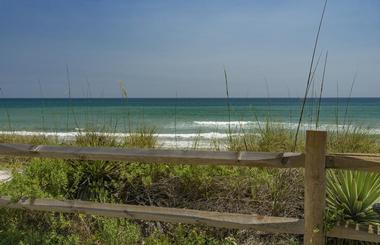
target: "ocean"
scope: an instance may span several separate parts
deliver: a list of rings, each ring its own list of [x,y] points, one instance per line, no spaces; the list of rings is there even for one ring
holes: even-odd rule
[[[280,126],[291,129],[295,129],[299,118],[302,99],[298,98],[232,98],[228,100],[221,98],[132,98],[127,100],[119,98],[84,98],[82,99],[0,99],[0,133],[13,133],[26,135],[39,134],[54,135],[66,139],[70,139],[83,130],[88,129],[103,133],[107,132],[120,136],[124,136],[130,131],[143,127],[152,127],[156,128],[158,138],[163,146],[171,147],[175,144],[185,147],[189,146],[196,138],[207,145],[211,139],[222,139],[227,136],[228,124],[234,132],[238,132],[241,127],[245,129],[252,129],[260,127],[268,120]],[[380,134],[380,98],[322,98],[321,103],[319,129],[333,130],[344,128],[348,125],[352,125],[367,129],[376,134]],[[309,98],[306,104],[302,125],[302,130],[315,128],[317,113],[318,99]]]

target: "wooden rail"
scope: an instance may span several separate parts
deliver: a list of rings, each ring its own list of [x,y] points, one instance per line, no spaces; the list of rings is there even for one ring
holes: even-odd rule
[[[73,200],[23,199],[13,203],[9,197],[0,197],[0,207],[46,211],[80,213],[137,219],[207,225],[217,227],[243,229],[253,229],[266,232],[304,234],[304,244],[325,244],[325,236],[373,242],[380,242],[380,226],[374,229],[356,228],[338,226],[325,233],[323,226],[325,203],[325,168],[345,169],[380,172],[380,155],[366,154],[325,154],[326,146],[326,132],[316,131],[307,131],[306,154],[299,153],[231,152],[195,151],[173,150],[139,149],[126,149],[106,147],[101,148],[18,144],[0,144],[0,155],[15,157],[32,157],[83,160],[101,160],[135,162],[140,162],[150,164],[183,164],[206,165],[219,165],[282,168],[305,168],[305,220],[292,218],[263,216],[252,214],[239,214],[201,211],[197,210],[142,206],[88,202]]]
[[[356,225],[347,227],[343,226],[338,226],[327,232],[327,237],[332,237],[344,239],[358,240],[359,241],[374,242],[379,243],[380,241],[380,228],[376,228],[371,230],[371,226],[362,226],[356,227]]]
[[[194,151],[190,150],[169,150],[147,149],[128,149],[109,147],[82,147],[20,144],[0,144],[0,155],[11,156],[17,156],[81,160],[98,160],[121,161],[131,162],[135,161],[150,164],[156,164],[160,163],[171,164],[215,165],[226,165],[237,166],[260,167],[285,168],[299,168],[304,167],[305,157],[303,153],[293,153],[289,152],[281,153],[251,152]],[[380,155],[370,154],[330,154],[326,156],[326,168],[357,170],[380,172]]]
[[[0,206],[5,206],[11,208],[21,208],[33,210],[62,212],[75,213],[81,213],[106,216],[111,217],[123,217],[133,219],[141,219],[145,220],[177,223],[200,224],[221,228],[248,229],[250,228],[273,233],[286,233],[303,234],[303,220],[293,218],[277,217],[254,215],[249,215],[230,213],[212,212],[186,209],[168,208],[149,206],[101,203],[73,200],[65,200],[65,201],[46,199],[26,199],[16,202],[12,202],[7,196],[0,199]]]
[[[131,219],[139,219],[175,223],[199,224],[222,228],[239,229],[252,229],[272,233],[304,234],[304,219],[299,219],[282,217],[262,216],[254,214],[245,214],[229,213],[213,212],[185,209],[156,207],[152,206],[130,205],[91,202],[75,200],[30,199],[22,199],[16,202],[7,197],[0,197],[0,207],[41,211],[72,213],[77,213],[106,216],[109,217],[123,217]],[[375,227],[372,233],[368,230],[368,226],[352,227],[338,226],[327,233],[327,236],[332,237],[374,242],[379,242],[380,228]]]
[[[333,154],[327,155],[326,160],[326,167],[330,168],[341,169],[356,170],[363,171],[380,172],[380,155],[376,154],[365,154],[349,153],[347,154]]]
[[[151,149],[128,149],[108,147],[101,147],[97,148],[91,147],[51,146],[45,145],[11,144],[0,144],[0,155],[16,156],[37,157],[58,158],[63,159],[86,160],[99,160],[122,161],[132,162],[134,161],[151,164],[161,163],[170,164],[183,164],[206,165],[229,165],[240,166],[263,167],[289,168],[302,167],[304,160],[304,155],[300,153],[276,153],[254,152],[232,152],[210,151],[163,150]]]

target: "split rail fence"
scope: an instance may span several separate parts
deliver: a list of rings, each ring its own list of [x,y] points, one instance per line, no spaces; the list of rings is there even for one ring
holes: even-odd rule
[[[29,157],[83,160],[107,160],[156,164],[162,163],[169,164],[220,165],[279,168],[305,168],[305,178],[304,219],[281,217],[264,216],[252,214],[227,213],[162,207],[89,202],[88,201],[72,200],[37,199],[24,198],[14,203],[9,197],[0,197],[0,207],[20,209],[74,213],[79,213],[155,221],[207,225],[215,227],[238,229],[251,229],[271,233],[281,233],[304,234],[304,244],[325,244],[327,237],[332,237],[380,243],[380,227],[345,224],[338,225],[329,231],[324,231],[324,221],[326,190],[326,168],[380,172],[380,155],[366,154],[326,154],[326,143],[327,133],[323,131],[306,131],[306,138],[305,153],[274,153],[252,152],[226,152],[171,150],[107,148],[59,146],[16,144],[0,144],[0,155],[16,157]]]

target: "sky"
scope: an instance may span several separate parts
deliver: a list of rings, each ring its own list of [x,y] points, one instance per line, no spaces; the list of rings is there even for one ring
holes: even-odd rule
[[[225,97],[225,90],[223,68],[227,70],[231,97],[303,97],[316,33],[324,2],[320,0],[297,0],[269,1],[237,0],[231,1],[197,0],[188,1],[176,0],[32,0],[0,0],[0,86],[3,97],[67,97],[69,93],[68,76],[70,80],[70,97],[121,97],[119,81],[123,81],[130,97],[182,97]],[[347,96],[354,76],[358,74],[352,96],[363,97],[380,97],[380,0],[329,0],[316,55],[328,53],[324,93],[325,97]],[[322,57],[316,73],[316,88],[320,82],[323,65]]]

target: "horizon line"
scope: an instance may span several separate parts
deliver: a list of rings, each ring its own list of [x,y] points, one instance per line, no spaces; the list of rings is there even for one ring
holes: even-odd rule
[[[9,99],[303,99],[303,97],[232,97],[228,98],[224,97],[130,97],[126,98],[122,97],[70,97],[72,98],[64,97],[10,97],[8,98],[0,98],[0,100]],[[326,97],[322,97],[322,99],[334,99],[338,98],[343,99],[347,99],[352,98],[350,99],[359,98],[380,99],[380,96],[376,97],[370,96],[365,96],[337,97],[330,96]],[[306,99],[319,99],[319,97],[309,97]]]

